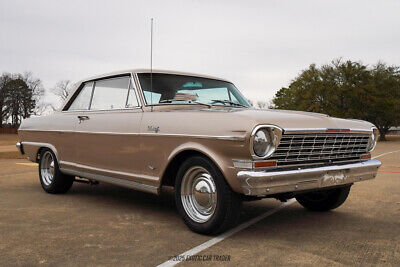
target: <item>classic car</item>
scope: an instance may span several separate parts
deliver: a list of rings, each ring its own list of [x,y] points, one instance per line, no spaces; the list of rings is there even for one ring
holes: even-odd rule
[[[105,182],[155,194],[159,194],[163,186],[174,186],[176,207],[187,226],[194,231],[203,234],[221,233],[234,225],[239,215],[242,201],[275,198],[283,201],[294,198],[305,208],[312,211],[326,211],[339,207],[347,198],[353,183],[374,178],[381,163],[370,155],[377,142],[378,132],[374,125],[364,121],[335,118],[322,114],[269,109],[263,110],[253,108],[245,98],[231,82],[215,77],[178,72],[142,69],[118,72],[95,77],[78,82],[76,88],[59,112],[47,116],[30,118],[23,121],[18,131],[20,140],[16,147],[30,160],[38,163],[39,179],[44,191],[54,194],[67,192],[74,182],[98,183]]]

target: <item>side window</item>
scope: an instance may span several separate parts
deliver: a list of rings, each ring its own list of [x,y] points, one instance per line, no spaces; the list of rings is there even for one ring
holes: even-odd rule
[[[90,101],[92,92],[93,84],[93,82],[88,82],[90,83],[85,83],[83,87],[80,91],[79,93],[70,106],[68,110],[88,110],[89,108]]]
[[[96,81],[92,100],[90,110],[101,110],[124,109],[126,106],[127,98],[130,76],[125,76],[127,77],[114,78],[103,80]]]
[[[138,101],[134,86],[131,81],[129,87],[128,97],[126,105],[126,108],[129,108],[138,107]]]

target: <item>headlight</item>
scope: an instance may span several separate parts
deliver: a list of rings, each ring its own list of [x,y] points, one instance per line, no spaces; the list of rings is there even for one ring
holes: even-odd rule
[[[282,135],[282,130],[276,126],[268,125],[261,125],[256,127],[253,131],[251,135],[250,144],[251,148],[250,149],[251,155],[255,158],[266,158],[270,156],[276,149],[279,143],[279,141]]]
[[[378,139],[379,133],[378,129],[374,127],[368,143],[368,147],[367,148],[368,152],[371,152],[375,147],[377,143]]]

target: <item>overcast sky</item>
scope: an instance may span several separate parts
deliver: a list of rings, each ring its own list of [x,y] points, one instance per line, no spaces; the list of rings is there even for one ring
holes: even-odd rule
[[[42,80],[46,89],[53,87],[56,82],[63,79],[75,81],[97,74],[124,69],[149,67],[150,17],[155,19],[154,40],[154,67],[213,75],[233,81],[246,97],[254,101],[260,100],[269,101],[278,89],[289,84],[296,75],[312,63],[321,64],[328,63],[335,58],[358,60],[371,65],[381,60],[389,64],[400,65],[400,0],[372,1],[238,1],[234,0],[224,1],[116,1],[72,1],[34,1],[0,0],[0,72],[19,72],[30,71]],[[47,95],[49,102],[55,99]]]

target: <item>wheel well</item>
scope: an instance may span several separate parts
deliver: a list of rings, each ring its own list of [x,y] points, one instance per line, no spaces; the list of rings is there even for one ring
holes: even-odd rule
[[[171,161],[167,167],[162,177],[162,186],[175,186],[175,181],[176,175],[180,166],[183,162],[183,161],[192,156],[201,156],[206,158],[212,161],[213,162],[208,156],[198,151],[194,150],[185,150],[176,155]]]
[[[43,150],[46,149],[47,149],[53,152],[54,154],[55,152],[52,148],[43,146],[44,147],[40,147],[37,152],[35,160],[37,161],[35,162],[39,162],[40,158],[40,156]],[[56,158],[58,162],[57,154],[56,157]]]
[[[46,147],[40,147],[38,150],[37,154],[36,155],[36,159],[35,157],[36,162],[39,162],[40,157],[41,153],[43,150],[44,149],[48,148]]]

